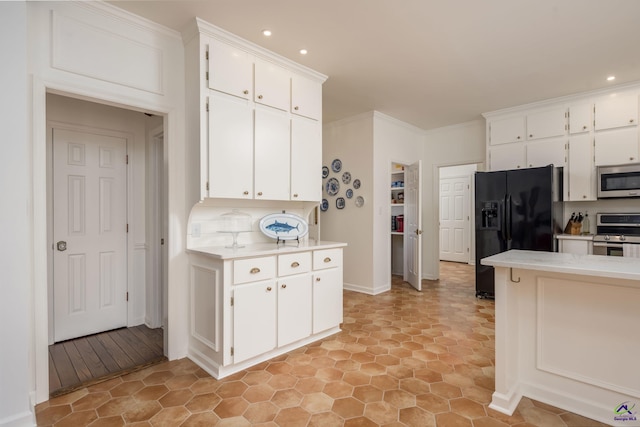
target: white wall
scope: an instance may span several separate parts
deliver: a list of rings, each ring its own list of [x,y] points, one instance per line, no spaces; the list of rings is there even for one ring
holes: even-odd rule
[[[485,121],[483,119],[457,125],[432,130],[426,133],[424,154],[423,173],[423,227],[424,231],[423,244],[423,277],[429,279],[438,279],[439,273],[439,168],[443,166],[477,163],[485,163]]]
[[[336,177],[340,182],[341,188],[338,196],[330,197],[323,190],[323,197],[329,201],[329,210],[320,214],[320,239],[349,243],[344,250],[344,276],[345,288],[367,293],[374,293],[373,225],[373,116],[371,112],[356,117],[328,124],[323,127],[323,165],[331,168],[331,162],[338,157],[342,162],[342,171],[338,174],[330,172],[329,177]],[[362,183],[361,189],[355,190],[353,199],[346,199],[345,188],[342,184],[341,177],[344,171],[350,172],[353,179],[360,179]],[[344,197],[347,203],[344,209],[338,210],[335,205],[336,197]],[[365,198],[365,205],[359,208],[355,206],[354,201],[359,194]],[[323,179],[323,186],[327,180]]]
[[[4,59],[0,68],[0,121],[2,153],[0,157],[0,192],[2,199],[0,213],[0,228],[4,243],[0,248],[0,268],[2,272],[0,287],[2,294],[0,301],[0,333],[3,349],[0,353],[0,426],[15,426],[34,425],[35,419],[31,411],[29,393],[33,387],[29,348],[34,338],[32,330],[32,306],[30,301],[32,277],[31,237],[32,233],[31,197],[30,193],[31,177],[29,133],[27,115],[29,91],[27,69],[27,7],[25,2],[1,2],[0,7],[0,24],[4,37],[0,38],[0,52]]]
[[[46,183],[46,92],[59,93],[134,110],[155,112],[163,115],[168,164],[168,202],[169,216],[168,255],[168,358],[173,359],[185,356],[187,351],[188,317],[187,313],[188,289],[184,285],[188,279],[185,246],[186,226],[190,207],[185,202],[184,93],[184,51],[180,34],[149,22],[102,2],[26,2],[29,35],[25,30],[12,32],[11,43],[26,49],[29,64],[26,75],[31,77],[29,90],[21,95],[28,106],[20,112],[27,123],[32,143],[28,161],[17,166],[32,173],[32,184],[25,193],[33,202],[33,222],[25,233],[13,224],[20,238],[30,237],[33,263],[23,263],[23,268],[32,271],[32,305],[27,307],[15,302],[16,308],[32,319],[33,339],[27,347],[34,361],[29,370],[35,381],[27,386],[34,394],[34,402],[41,402],[48,398],[47,316]],[[10,382],[1,384],[3,388],[18,393],[25,385]],[[12,85],[20,82],[20,78],[11,80]],[[11,345],[15,351],[23,346]],[[20,58],[22,54],[6,56]]]
[[[323,240],[341,241],[349,243],[344,252],[344,274],[345,288],[371,294],[376,294],[389,290],[391,285],[390,182],[391,162],[410,164],[421,159],[423,135],[421,130],[378,112],[371,112],[325,125],[323,129],[323,164],[330,168],[333,159],[338,158],[342,161],[343,171],[349,171],[353,178],[361,179],[362,185],[347,202],[344,210],[335,209],[335,197],[344,197],[347,186],[342,185],[338,196],[330,197],[324,191],[323,196],[329,200],[329,210],[321,213],[321,236]],[[360,209],[354,205],[356,196],[364,196],[365,204]],[[335,176],[340,180],[341,174],[330,173],[329,177]]]
[[[374,204],[373,247],[374,289],[390,289],[391,283],[391,247],[390,220],[391,216],[390,195],[390,178],[392,162],[409,165],[421,160],[423,156],[424,131],[380,113],[376,112],[374,123]]]

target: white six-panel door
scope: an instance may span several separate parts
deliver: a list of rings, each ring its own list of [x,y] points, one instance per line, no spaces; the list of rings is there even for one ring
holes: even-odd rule
[[[422,211],[420,185],[421,181],[421,162],[419,161],[411,165],[405,167],[405,224],[404,233],[405,269],[404,280],[411,284],[416,290],[421,290],[422,268],[421,257],[422,241]]]
[[[66,129],[53,129],[53,283],[54,305],[54,338],[56,342],[120,327],[127,325],[127,271],[126,258],[127,242],[126,139]]]
[[[469,176],[462,177],[444,178],[440,179],[440,260],[460,262],[469,262],[469,209]]]

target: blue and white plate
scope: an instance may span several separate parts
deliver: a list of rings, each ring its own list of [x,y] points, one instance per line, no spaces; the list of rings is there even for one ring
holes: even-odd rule
[[[327,211],[329,207],[329,203],[327,199],[322,199],[320,206],[321,211]]]
[[[322,177],[323,179],[328,177],[329,173],[329,168],[327,166],[323,166],[322,169]]]
[[[259,223],[259,227],[262,233],[271,238],[282,240],[293,240],[304,237],[308,232],[308,225],[307,221],[298,215],[287,213],[275,213],[264,216]]]
[[[351,176],[350,172],[344,172],[342,176],[342,182],[345,184],[349,184],[351,181]]]
[[[334,196],[339,192],[340,186],[339,182],[335,177],[331,177],[326,183],[325,187],[326,193],[330,196]]]
[[[345,206],[345,199],[342,197],[338,197],[336,200],[336,208],[339,209],[343,209]]]
[[[342,167],[342,163],[340,159],[334,159],[331,165],[332,170],[336,173],[340,172]]]
[[[348,199],[351,199],[353,196],[353,190],[351,189],[347,189],[345,194]]]
[[[359,189],[361,185],[361,181],[359,179],[355,179],[353,182],[353,185],[354,189]]]

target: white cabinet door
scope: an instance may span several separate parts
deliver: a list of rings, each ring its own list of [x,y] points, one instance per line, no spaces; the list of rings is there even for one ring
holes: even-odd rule
[[[281,110],[288,111],[290,103],[290,73],[284,68],[264,60],[256,59],[255,64],[255,90],[254,101],[257,103],[267,105]]]
[[[291,200],[304,201],[320,201],[322,197],[322,126],[320,122],[300,117],[293,116],[291,122]]]
[[[249,54],[245,51],[214,39],[207,38],[208,50],[208,80],[209,88],[247,99],[251,99],[252,95],[253,81],[253,63]]]
[[[313,333],[317,333],[338,326],[342,322],[343,296],[342,268],[333,268],[313,273]]]
[[[525,147],[523,143],[517,144],[509,144],[490,148],[490,170],[494,171],[499,170],[503,170],[516,169],[525,167]]]
[[[208,151],[209,197],[236,198],[253,198],[253,114],[247,100],[233,97],[220,93],[212,91],[209,100],[209,138]]]
[[[525,117],[514,117],[505,119],[497,120],[490,122],[490,145],[498,145],[513,142],[524,141],[525,137]]]
[[[593,104],[582,104],[580,105],[570,106],[569,111],[569,128],[570,134],[582,133],[590,131],[592,127],[592,118]]]
[[[256,106],[255,113],[255,158],[254,179],[255,199],[276,200],[289,200],[290,190],[290,123],[286,112],[267,107]]]
[[[310,274],[305,274],[278,279],[278,346],[283,346],[307,337],[311,335],[312,331],[312,278]]]
[[[596,166],[603,165],[614,165],[638,162],[639,153],[638,130],[636,126],[632,127],[601,132],[597,132],[594,137],[595,139],[595,162]]]
[[[595,103],[594,122],[595,120],[595,130],[609,129],[633,125],[637,125],[638,117],[638,95],[629,96],[613,97],[602,100]]]
[[[545,166],[552,164],[557,167],[564,167],[566,164],[566,142],[565,138],[559,138],[550,140],[531,142],[527,144],[526,150],[527,166],[530,167],[538,167]]]
[[[596,200],[595,181],[595,169],[593,163],[593,155],[592,144],[590,135],[586,133],[570,137],[568,155],[569,160],[568,173],[569,192],[568,197],[569,201],[577,201]]]
[[[276,315],[277,299],[276,280],[234,286],[233,331],[234,363],[243,361],[276,348],[277,342]]]
[[[291,112],[295,114],[310,118],[316,120],[320,120],[322,115],[322,84],[316,81],[297,75],[293,75],[291,81]]]
[[[527,117],[527,139],[537,139],[565,135],[567,128],[567,116],[565,108],[559,108],[530,114]]]
[[[586,240],[560,239],[560,252],[564,253],[568,253],[580,255],[589,255],[593,253],[593,245],[592,241]]]

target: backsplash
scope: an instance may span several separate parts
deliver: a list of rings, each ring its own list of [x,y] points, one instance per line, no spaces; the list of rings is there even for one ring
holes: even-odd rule
[[[224,233],[224,222],[220,216],[235,209],[251,216],[251,231],[238,233],[238,245],[244,245],[256,243],[272,242],[276,244],[275,240],[264,235],[259,228],[260,219],[268,214],[285,212],[295,214],[307,220],[309,224],[309,233],[300,241],[319,240],[319,220],[317,212],[318,203],[306,202],[269,201],[220,199],[206,199],[192,208],[187,229],[187,249],[207,247],[227,246],[232,244],[233,238],[230,233]],[[295,244],[295,242],[287,241],[287,245]]]
[[[640,212],[640,199],[611,199],[609,200],[604,200],[577,202],[564,202],[564,224],[566,224],[574,211],[576,213],[581,212],[583,213],[588,212],[590,220],[590,233],[595,234],[596,230],[596,213],[635,213]]]

